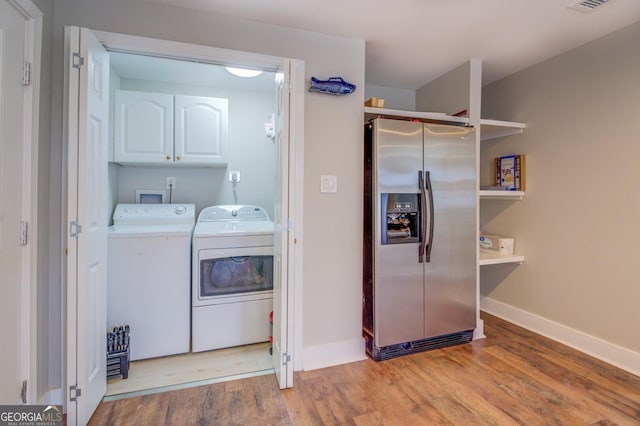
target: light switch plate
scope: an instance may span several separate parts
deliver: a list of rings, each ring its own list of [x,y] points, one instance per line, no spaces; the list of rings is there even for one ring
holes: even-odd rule
[[[333,175],[321,175],[320,180],[320,193],[337,193],[337,186],[338,182],[337,180],[337,176]]]

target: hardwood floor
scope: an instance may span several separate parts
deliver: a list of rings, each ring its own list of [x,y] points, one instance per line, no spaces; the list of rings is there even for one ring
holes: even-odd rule
[[[295,374],[294,388],[280,391],[273,375],[255,377],[151,395],[101,403],[91,420],[90,425],[334,425],[421,425],[442,424],[465,425],[589,425],[640,425],[640,378],[483,312],[487,338],[464,345],[424,352],[377,363],[370,360]]]

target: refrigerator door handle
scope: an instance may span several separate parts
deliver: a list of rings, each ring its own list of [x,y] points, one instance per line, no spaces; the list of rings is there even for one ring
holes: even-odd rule
[[[426,188],[428,192],[429,198],[429,225],[428,242],[426,245],[425,263],[430,263],[430,256],[432,248],[433,241],[434,227],[434,200],[432,186],[429,171],[425,171]]]
[[[419,263],[423,263],[424,259],[426,239],[425,212],[426,201],[425,188],[422,170],[418,170],[418,182],[420,193],[419,208],[420,222],[419,224],[420,228],[419,255]]]

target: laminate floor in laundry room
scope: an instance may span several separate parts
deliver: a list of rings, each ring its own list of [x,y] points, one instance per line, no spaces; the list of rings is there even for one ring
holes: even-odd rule
[[[273,367],[269,353],[269,342],[260,343],[197,353],[192,353],[135,361],[130,362],[129,377],[125,380],[121,376],[108,379],[105,400],[110,400],[180,388],[261,374],[268,374],[273,372]]]

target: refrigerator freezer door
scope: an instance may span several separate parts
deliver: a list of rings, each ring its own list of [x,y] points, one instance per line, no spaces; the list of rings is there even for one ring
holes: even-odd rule
[[[424,170],[429,173],[433,196],[434,214],[430,262],[424,264],[426,280],[424,297],[425,303],[425,338],[432,337],[474,329],[476,318],[476,191],[475,129],[470,128],[430,123],[424,123]]]
[[[387,227],[387,203],[381,203],[386,194],[418,194],[420,190],[418,183],[418,171],[423,170],[423,137],[422,123],[395,120],[377,119],[374,125],[373,170],[374,194],[374,265],[374,311],[375,345],[381,347],[424,338],[424,281],[422,264],[418,260],[418,252],[419,242],[400,244],[380,244],[382,229]]]

